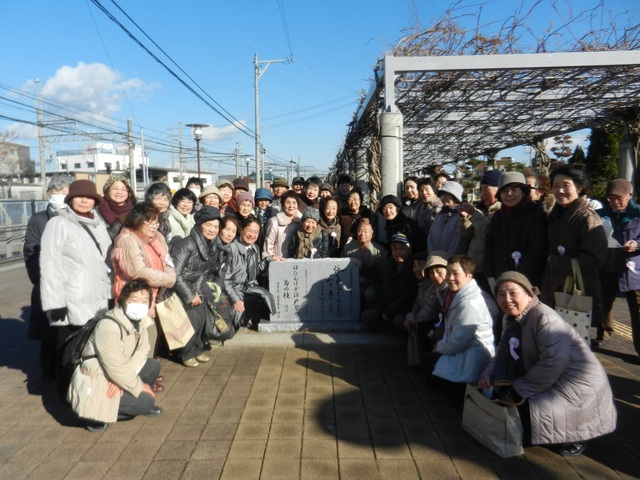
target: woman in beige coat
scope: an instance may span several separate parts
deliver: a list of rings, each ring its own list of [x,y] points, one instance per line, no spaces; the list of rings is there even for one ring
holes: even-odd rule
[[[152,320],[147,315],[151,302],[152,294],[151,289],[144,281],[134,280],[124,286],[115,308],[106,313],[102,320],[98,322],[82,351],[82,361],[74,371],[67,398],[75,413],[86,422],[87,429],[93,432],[105,431],[109,423],[132,418],[139,415],[156,416],[162,414],[162,408],[155,406],[155,395],[151,387],[156,380],[160,369],[158,361],[147,357],[149,346],[147,329]]]

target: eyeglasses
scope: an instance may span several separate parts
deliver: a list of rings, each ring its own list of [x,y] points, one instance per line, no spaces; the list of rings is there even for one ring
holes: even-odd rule
[[[501,195],[502,193],[509,194],[515,193],[521,189],[518,187],[505,187],[500,191]]]
[[[154,227],[159,227],[160,223],[158,220],[153,220],[155,221],[146,221],[143,223],[145,226],[153,228]]]

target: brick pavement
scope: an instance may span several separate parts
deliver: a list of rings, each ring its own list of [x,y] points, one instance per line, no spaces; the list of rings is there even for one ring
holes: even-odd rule
[[[21,316],[29,302],[29,283],[23,268],[0,269],[0,479],[181,479],[366,479],[373,478],[416,479],[452,479],[515,478],[519,479],[640,478],[640,368],[629,339],[618,335],[598,354],[610,376],[620,419],[616,433],[592,441],[582,457],[564,459],[541,447],[528,448],[522,457],[504,460],[488,452],[460,429],[461,408],[450,405],[442,393],[428,388],[419,370],[405,366],[402,341],[369,335],[258,334],[253,332],[238,336],[224,347],[211,351],[212,362],[190,370],[166,359],[161,361],[167,389],[157,397],[165,412],[159,418],[139,418],[111,426],[104,434],[86,432],[72,414],[59,405],[53,383],[43,380],[39,372],[36,342],[26,340],[26,326]],[[624,302],[616,302],[619,323],[629,326]]]

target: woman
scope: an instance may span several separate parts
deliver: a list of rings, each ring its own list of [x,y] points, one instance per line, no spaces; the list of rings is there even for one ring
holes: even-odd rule
[[[135,194],[126,177],[118,174],[112,174],[107,179],[103,187],[103,200],[99,205],[97,211],[105,223],[110,236],[112,240],[118,235],[127,216],[135,204]]]
[[[155,395],[151,386],[156,382],[160,368],[158,361],[148,357],[149,345],[147,329],[152,322],[147,315],[151,303],[152,295],[151,289],[144,281],[134,280],[124,286],[115,308],[106,313],[103,319],[99,321],[82,351],[82,361],[74,371],[68,394],[68,400],[76,414],[87,422],[86,427],[89,431],[98,432],[106,430],[109,424],[121,420],[127,420],[139,415],[150,416],[159,416],[163,410],[155,404]]]
[[[319,196],[320,190],[322,183],[320,179],[316,176],[312,176],[307,179],[304,183],[303,191],[300,197],[301,201],[299,207],[302,213],[308,207],[312,207],[319,210]]]
[[[371,211],[367,206],[363,205],[362,195],[360,191],[354,189],[349,192],[346,198],[347,206],[341,209],[339,215],[339,220],[341,228],[341,233],[340,244],[343,249],[346,244],[355,239],[359,221],[363,218],[368,218],[375,233],[376,227],[373,221],[373,215]]]
[[[258,286],[257,275],[265,271],[272,260],[282,260],[282,257],[272,256],[264,257],[261,261],[259,252],[255,245],[260,233],[260,225],[255,217],[249,217],[242,225],[239,236],[230,245],[228,260],[228,268],[223,279],[224,291],[235,312],[234,325],[236,329],[241,325],[250,325],[255,326],[260,319],[269,316],[261,297],[265,294],[270,295],[266,290],[255,296],[251,291]]]
[[[430,252],[436,250],[446,251],[450,256],[455,255],[466,254],[472,230],[464,230],[463,224],[458,210],[462,200],[463,188],[459,183],[452,181],[447,181],[438,191],[438,195],[442,203],[442,207],[439,213],[435,217],[434,221],[430,229],[427,241],[427,251]]]
[[[530,174],[526,176],[526,182],[530,189],[529,198],[538,205],[548,214],[554,206],[555,200],[551,190],[550,180],[548,176],[543,174]]]
[[[317,258],[326,258],[328,255],[328,249],[329,243],[327,233],[319,226],[320,218],[320,214],[315,208],[307,207],[302,216],[295,238],[292,248],[292,257],[297,259],[308,258],[312,259]]]
[[[241,224],[250,216],[252,216],[255,205],[254,198],[251,192],[247,191],[239,194],[236,198],[237,212],[236,210],[235,214],[238,220]]]
[[[338,217],[339,199],[336,197],[329,197],[322,199],[320,212],[321,218],[319,224],[323,231],[325,231],[328,237],[329,246],[328,249],[328,257],[336,258],[340,257],[341,243],[340,245],[341,233],[341,226]]]
[[[600,217],[590,208],[585,196],[589,181],[585,169],[577,163],[558,167],[551,174],[552,188],[556,203],[550,214],[547,232],[548,246],[548,256],[543,278],[541,300],[551,307],[555,306],[554,292],[563,290],[566,277],[572,275],[571,259],[576,258],[580,267],[585,287],[584,294],[593,298],[592,317],[592,326],[600,326],[603,320],[602,299],[599,277],[599,269],[605,261],[607,250],[607,239]]]
[[[40,350],[40,364],[44,375],[50,378],[55,377],[55,359],[56,343],[55,332],[51,331],[48,320],[42,308],[40,284],[40,262],[41,242],[44,231],[49,220],[57,214],[59,209],[63,209],[66,205],[63,201],[68,193],[72,179],[69,175],[57,174],[52,176],[47,189],[49,203],[44,211],[36,213],[29,218],[26,229],[23,250],[23,255],[28,275],[32,285],[30,317],[27,338],[41,341]]]
[[[182,238],[186,238],[195,224],[192,212],[197,199],[194,193],[190,189],[184,188],[180,188],[173,196],[171,200],[171,207],[169,208],[168,217],[172,233],[172,242],[176,242]]]
[[[298,209],[298,196],[292,190],[285,193],[281,198],[282,211],[266,223],[265,240],[262,253],[262,259],[270,256],[285,257],[285,252],[290,252],[294,241],[295,234],[302,215]]]
[[[378,242],[389,249],[390,240],[395,234],[402,233],[407,237],[411,245],[414,254],[426,251],[426,243],[415,220],[405,215],[402,210],[402,205],[399,199],[393,195],[387,195],[380,200],[379,213],[385,218],[384,235]]]
[[[429,231],[437,213],[439,212],[442,206],[442,203],[436,194],[434,182],[429,178],[423,178],[418,181],[418,193],[420,201],[416,203],[415,210],[415,220],[416,220],[424,238],[428,238]]]
[[[222,202],[219,207],[221,215],[224,216],[232,214],[236,211],[236,208],[234,196],[234,185],[231,181],[227,180],[222,180],[216,185],[222,196]]]
[[[523,439],[525,445],[552,445],[560,455],[579,455],[585,450],[585,441],[614,431],[616,427],[616,412],[611,391],[605,370],[581,337],[552,309],[538,301],[535,290],[525,276],[517,272],[505,272],[497,279],[495,292],[499,304],[506,316],[506,327],[495,357],[484,372],[478,383],[481,388],[489,388],[495,384],[511,383],[510,397],[518,403],[524,399],[524,404],[518,407],[525,432]]]
[[[72,332],[80,327],[93,317],[100,316],[107,312],[109,299],[111,295],[111,284],[106,263],[111,241],[105,226],[94,209],[103,199],[97,192],[95,184],[88,180],[77,180],[69,185],[69,192],[65,198],[66,208],[58,211],[58,215],[49,220],[43,234],[40,260],[42,305],[50,324],[57,332],[56,376],[60,395],[65,399],[71,373],[62,368],[62,357],[64,342]]]
[[[497,194],[501,204],[500,210],[496,211],[491,221],[491,225],[485,238],[484,273],[491,285],[502,272],[513,270],[521,272],[535,285],[541,285],[542,276],[547,254],[547,216],[529,197],[529,188],[526,184],[524,174],[517,172],[505,172],[500,179]]]
[[[158,230],[164,237],[167,243],[170,244],[172,236],[171,227],[168,217],[169,217],[168,210],[171,203],[172,196],[169,187],[163,182],[158,182],[149,186],[149,187],[145,193],[145,202],[158,210],[159,215],[158,219],[160,223]]]
[[[176,353],[183,366],[196,367],[201,363],[207,362],[211,359],[204,353],[206,339],[205,334],[206,318],[204,308],[203,298],[205,286],[205,275],[210,267],[209,263],[211,256],[211,243],[218,236],[220,221],[219,209],[213,207],[205,206],[194,215],[195,226],[189,235],[178,242],[173,248],[171,254],[176,270],[176,282],[173,289],[178,295],[184,306],[194,329],[195,333],[184,348]]]
[[[161,287],[170,288],[176,283],[176,273],[164,237],[157,231],[160,224],[158,211],[144,201],[135,205],[127,217],[122,230],[115,240],[111,255],[111,259],[114,272],[114,297],[117,301],[125,284],[133,280],[143,280],[152,288],[152,296],[148,315],[151,319],[156,319],[155,305],[158,291]],[[151,348],[150,355],[155,357],[157,350],[157,329],[155,323],[150,326],[149,337]],[[158,384],[157,389],[162,389]]]
[[[210,185],[205,188],[201,192],[198,198],[202,206],[209,206],[218,208],[223,202],[223,198],[221,193],[218,188],[214,185]]]

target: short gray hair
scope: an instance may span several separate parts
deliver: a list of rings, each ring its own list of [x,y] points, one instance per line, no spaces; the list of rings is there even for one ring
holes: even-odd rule
[[[47,188],[47,195],[56,190],[61,190],[70,186],[70,184],[74,181],[71,175],[65,174],[56,174],[51,177],[49,184]]]

